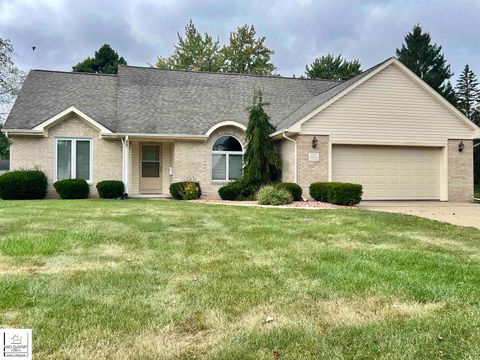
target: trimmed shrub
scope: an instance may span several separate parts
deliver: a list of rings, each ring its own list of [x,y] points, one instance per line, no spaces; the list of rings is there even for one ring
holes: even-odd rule
[[[99,194],[99,197],[102,198],[113,199],[121,197],[124,193],[125,189],[124,183],[122,181],[116,180],[105,180],[98,183],[97,183],[96,187]]]
[[[282,205],[290,203],[294,200],[290,192],[285,189],[280,189],[273,186],[265,186],[258,191],[257,195],[258,203],[262,205]]]
[[[63,179],[65,180],[60,180],[54,183],[54,187],[62,199],[83,199],[88,197],[89,193],[89,185],[85,180],[81,179]]]
[[[200,186],[198,182],[188,181],[173,183],[170,186],[170,193],[173,198],[180,200],[189,200],[198,199],[201,195],[201,190]]]
[[[278,185],[274,185],[276,188],[281,189],[287,190],[292,196],[294,201],[301,201],[302,199],[302,189],[298,184],[294,183],[290,183],[286,182],[287,183],[279,183]]]
[[[218,190],[219,196],[224,200],[233,200],[240,201],[251,200],[255,200],[255,196],[257,191],[258,191],[258,187],[254,185],[250,185],[241,180],[239,180],[227,184],[222,187]]]
[[[362,185],[356,184],[347,183],[331,182],[322,183],[312,183],[310,186],[310,193],[311,197],[318,201],[326,202],[335,204],[340,205],[353,205],[357,204],[361,201],[363,192]]]
[[[22,170],[20,171],[16,171],[8,172],[0,176],[0,198],[6,200],[40,199],[42,199],[46,196],[48,183],[46,175],[42,171],[36,170]]]

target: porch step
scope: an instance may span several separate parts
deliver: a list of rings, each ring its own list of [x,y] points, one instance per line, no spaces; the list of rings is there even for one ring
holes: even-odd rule
[[[129,195],[129,198],[135,199],[136,198],[147,198],[156,199],[154,198],[161,199],[172,199],[172,196],[169,194],[137,194],[133,195]]]

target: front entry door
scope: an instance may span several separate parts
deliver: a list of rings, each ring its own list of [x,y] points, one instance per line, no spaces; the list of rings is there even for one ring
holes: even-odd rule
[[[161,160],[160,151],[160,145],[143,144],[141,147],[141,154],[140,177],[140,193],[162,193],[161,169],[160,158]]]

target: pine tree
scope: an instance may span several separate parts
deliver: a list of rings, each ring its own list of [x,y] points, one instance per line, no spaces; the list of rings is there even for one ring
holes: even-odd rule
[[[470,65],[466,64],[463,70],[458,79],[456,89],[457,90],[458,104],[457,106],[459,110],[463,112],[467,117],[473,121],[474,114],[476,111],[474,107],[476,101],[479,96],[479,89],[478,87],[479,83],[476,78],[475,74],[469,66]]]
[[[275,52],[264,45],[265,37],[256,38],[256,31],[253,25],[251,26],[245,25],[237,28],[237,32],[231,32],[228,45],[223,47],[222,51],[224,55],[225,59],[224,71],[235,73],[244,73],[262,75],[271,75],[275,73],[276,67],[271,62],[271,57]]]
[[[342,57],[341,54],[335,57],[331,54],[315,59],[311,65],[305,67],[305,73],[308,78],[313,78],[329,80],[347,80],[361,73],[361,63],[357,60],[350,61]]]
[[[118,70],[118,65],[120,64],[127,65],[127,63],[123,57],[122,57],[107,44],[104,44],[96,51],[93,58],[88,57],[84,60],[71,68],[75,72],[101,73],[104,74],[116,74]]]
[[[249,119],[246,134],[246,141],[247,145],[244,157],[244,174],[242,180],[247,184],[257,186],[270,183],[276,173],[281,167],[281,163],[279,158],[273,147],[272,141],[269,135],[276,129],[271,123],[268,115],[263,108],[265,104],[262,100],[262,95],[261,91],[254,91],[254,96],[253,105],[250,109],[249,114]]]
[[[432,44],[431,35],[427,32],[423,32],[421,25],[417,24],[410,33],[405,36],[404,43],[400,49],[396,49],[397,58],[405,65],[434,89],[444,96],[447,100],[454,104],[456,103],[456,99],[453,87],[449,84],[448,80],[453,76],[450,66],[447,62],[442,51],[442,47],[436,44]]]
[[[220,71],[224,63],[223,56],[219,43],[219,39],[215,40],[207,33],[202,36],[196,28],[191,19],[185,28],[185,39],[177,32],[178,42],[173,53],[168,58],[158,57],[156,67],[164,69],[182,69],[202,71]]]

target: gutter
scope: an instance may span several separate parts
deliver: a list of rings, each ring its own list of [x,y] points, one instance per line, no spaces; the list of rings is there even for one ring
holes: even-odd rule
[[[286,130],[282,132],[282,134],[283,138],[294,143],[294,175],[295,183],[299,184],[298,183],[298,179],[297,162],[297,141],[293,139],[288,137],[286,134],[287,130]]]
[[[193,140],[204,141],[208,139],[208,136],[204,135],[199,135],[177,134],[159,134],[137,133],[103,133],[100,135],[104,138],[124,138],[127,136],[131,138],[148,138],[157,139],[180,140]]]

